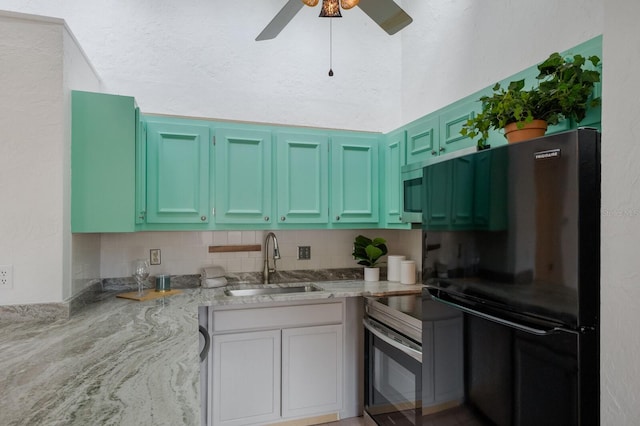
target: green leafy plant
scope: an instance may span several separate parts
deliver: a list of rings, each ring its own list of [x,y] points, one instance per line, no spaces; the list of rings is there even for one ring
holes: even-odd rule
[[[594,55],[587,59],[581,55],[563,57],[558,53],[553,53],[545,61],[538,65],[537,85],[530,89],[525,89],[525,80],[511,81],[505,89],[498,83],[492,88],[493,94],[489,96],[482,96],[479,100],[482,104],[482,111],[466,122],[460,133],[471,138],[479,136],[478,147],[483,148],[491,131],[504,128],[507,124],[515,122],[520,129],[535,119],[544,120],[550,125],[558,124],[562,119],[572,119],[578,122],[584,120],[588,108],[600,105],[601,98],[592,98],[594,84],[600,81],[600,73],[597,69],[600,63],[600,58]],[[591,64],[589,68],[587,61]]]
[[[386,244],[386,240],[382,238],[375,238],[372,240],[359,234],[354,241],[353,251],[352,255],[359,260],[358,264],[372,268],[379,264],[380,257],[386,255],[388,251]]]

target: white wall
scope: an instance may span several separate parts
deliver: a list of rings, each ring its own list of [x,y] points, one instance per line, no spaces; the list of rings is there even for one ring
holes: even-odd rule
[[[100,277],[125,277],[131,274],[132,261],[137,258],[149,258],[149,249],[161,249],[162,265],[151,267],[151,274],[199,274],[202,267],[214,265],[221,266],[228,272],[259,272],[263,271],[264,252],[218,253],[208,253],[208,246],[215,245],[262,244],[264,248],[265,231],[211,231],[209,232],[146,232],[126,234],[103,234],[101,241],[101,264]],[[277,270],[353,268],[360,267],[351,255],[353,242],[356,236],[361,234],[370,238],[381,237],[386,239],[389,253],[404,255],[409,259],[416,260],[418,271],[421,264],[421,230],[398,231],[374,229],[375,230],[319,230],[297,231],[275,231],[278,241],[282,259],[277,261]],[[311,260],[297,260],[297,249],[299,245],[311,246]]]
[[[61,301],[71,290],[71,236],[69,230],[69,206],[70,112],[67,89],[78,76],[82,75],[81,86],[99,89],[99,81],[77,51],[63,52],[70,41],[63,22],[56,20],[35,21],[0,14],[0,44],[2,101],[0,105],[0,143],[2,147],[0,158],[0,234],[0,264],[13,265],[13,288],[0,288],[0,304],[51,302]],[[63,71],[65,62],[70,66],[68,75]]]
[[[571,1],[541,0],[535,2],[520,0],[497,0],[485,1],[469,0],[427,1],[405,0],[402,5],[413,18],[415,22],[402,31],[402,122],[406,123],[489,86],[544,59],[553,51],[562,51],[603,33],[603,0],[575,0]]]
[[[257,42],[253,40],[285,3],[281,0],[204,1],[142,0],[53,1],[47,0],[0,0],[0,8],[64,18],[103,79],[109,92],[135,96],[142,110],[147,112],[373,131],[391,129],[400,119],[400,33],[390,37],[357,8],[344,12],[342,20],[334,20],[333,78],[328,77],[329,61],[329,20],[318,18],[319,8],[303,8],[275,40]]]
[[[601,323],[601,369],[602,425],[637,425],[640,418],[640,363],[637,358],[640,351],[640,329],[637,322],[640,317],[640,269],[638,265],[638,248],[640,232],[640,167],[640,84],[637,71],[640,67],[640,31],[637,20],[640,15],[640,3],[636,0],[620,0],[605,4],[605,21],[603,63],[603,99],[602,180],[602,256],[601,291],[602,302]]]

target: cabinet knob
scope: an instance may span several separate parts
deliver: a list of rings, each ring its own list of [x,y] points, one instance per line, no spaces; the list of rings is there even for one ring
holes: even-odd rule
[[[436,154],[438,153],[434,150],[431,151],[432,156],[438,155]]]
[[[200,217],[201,221],[206,221],[207,219],[207,217],[203,215],[203,216]]]
[[[285,216],[281,216],[280,220],[283,222],[286,221],[286,217]]]
[[[339,215],[335,217],[337,218],[334,220],[339,221],[340,220],[340,216]]]
[[[440,147],[439,151],[442,152],[446,151],[445,150],[445,147]]]
[[[270,218],[269,216],[265,216],[264,219],[265,222],[267,222],[271,219]]]

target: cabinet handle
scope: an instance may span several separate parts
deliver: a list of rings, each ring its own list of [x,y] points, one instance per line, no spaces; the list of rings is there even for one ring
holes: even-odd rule
[[[280,220],[283,222],[286,221],[286,217],[285,216],[281,216]]]
[[[141,211],[139,216],[137,217],[140,219],[145,219],[146,212],[145,211]]]
[[[265,222],[268,222],[270,220],[269,216],[265,216],[264,219]]]
[[[206,221],[207,219],[207,217],[203,215],[203,216],[200,217],[201,221]]]
[[[440,147],[439,151],[442,152],[446,151],[445,150],[445,147]]]
[[[431,151],[432,156],[438,155],[436,154],[438,153],[434,150]]]
[[[336,216],[336,221],[339,221],[340,220],[340,216],[338,216],[340,215]]]

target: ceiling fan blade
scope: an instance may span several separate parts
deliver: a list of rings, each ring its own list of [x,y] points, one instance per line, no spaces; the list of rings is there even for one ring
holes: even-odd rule
[[[360,0],[358,7],[374,21],[385,31],[390,35],[393,35],[408,25],[412,22],[412,18],[392,0]]]
[[[267,40],[275,38],[299,11],[305,5],[299,0],[289,0],[270,22],[257,37],[255,40],[258,41]]]

